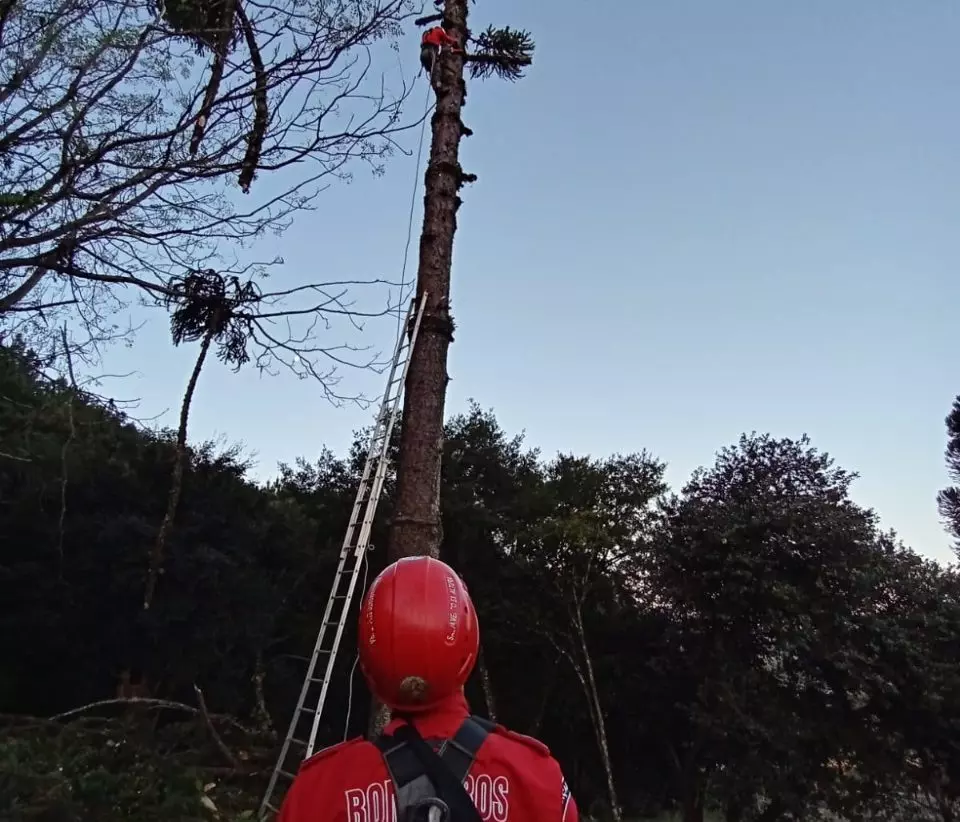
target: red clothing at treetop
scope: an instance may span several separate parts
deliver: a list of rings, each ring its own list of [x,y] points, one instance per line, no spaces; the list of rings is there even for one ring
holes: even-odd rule
[[[445,45],[456,47],[458,42],[439,25],[430,29],[423,34],[421,42],[421,46],[434,46],[438,48]]]
[[[578,810],[558,764],[544,744],[498,726],[485,739],[464,782],[483,822],[578,822]],[[278,822],[396,822],[396,811],[394,787],[380,750],[372,743],[359,737],[321,751],[304,762],[283,803]],[[451,739],[469,713],[469,708],[461,692],[426,713],[412,716],[411,721],[424,739]],[[384,731],[391,735],[402,722],[395,719]]]

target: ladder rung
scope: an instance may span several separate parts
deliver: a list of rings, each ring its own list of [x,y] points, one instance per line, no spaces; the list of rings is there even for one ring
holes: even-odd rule
[[[298,745],[304,748],[308,747],[308,743],[305,741],[295,737],[290,737],[289,741]],[[312,709],[310,712],[313,713]],[[308,709],[303,709],[306,710]]]
[[[292,781],[296,779],[296,775],[288,772],[278,767],[277,772]]]

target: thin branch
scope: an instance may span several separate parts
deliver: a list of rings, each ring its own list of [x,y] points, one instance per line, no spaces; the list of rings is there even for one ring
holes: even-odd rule
[[[196,716],[202,716],[200,709],[186,704],[170,700],[146,697],[123,697],[100,700],[48,717],[52,721],[59,721],[72,718],[99,708],[109,706],[135,704],[153,708],[174,710],[189,713]],[[256,732],[247,728],[235,719],[229,716],[221,714],[208,714],[209,718],[226,724],[249,736],[256,736]]]
[[[275,738],[276,734],[271,717],[266,706],[264,690],[265,671],[262,651],[258,649],[255,660],[255,666],[252,678],[254,689],[255,700],[254,715],[258,722],[259,728],[264,735]]]
[[[186,443],[188,422],[190,407],[197,383],[217,327],[215,323],[211,322],[204,337],[182,401],[176,445],[175,460],[167,507],[151,556],[149,572],[144,599],[143,610],[149,610],[154,594],[158,577],[162,572],[162,564],[167,538],[173,524],[182,490],[183,477],[187,454]]]
[[[63,576],[65,523],[67,510],[68,468],[68,452],[76,436],[76,427],[74,415],[74,398],[77,392],[77,388],[72,359],[67,337],[67,329],[65,324],[61,330],[61,337],[65,359],[67,366],[70,385],[70,390],[67,401],[67,406],[69,433],[62,446],[60,455],[61,467],[60,496],[60,509],[58,523],[58,577],[62,582]]]
[[[0,457],[11,460],[15,461],[28,463],[32,461],[30,458],[26,457],[17,456],[4,451],[0,451]]]
[[[44,303],[25,305],[16,305],[3,309],[3,313],[41,313],[46,310],[73,305],[77,305],[79,301],[75,299],[69,300],[62,300],[50,303]]]
[[[217,747],[227,760],[236,770],[240,770],[242,766],[229,749],[216,729],[209,714],[202,691],[195,683],[193,687],[196,694],[200,712],[213,739]]]

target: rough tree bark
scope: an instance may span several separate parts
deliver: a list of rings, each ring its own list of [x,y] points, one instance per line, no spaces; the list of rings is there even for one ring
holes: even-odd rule
[[[481,684],[486,704],[488,718],[493,722],[497,722],[497,715],[495,698],[491,678],[486,664],[483,647],[481,644],[479,651],[477,664],[479,672]]]
[[[389,563],[406,556],[425,555],[438,557],[443,534],[440,513],[440,483],[448,349],[453,337],[453,321],[450,311],[450,273],[462,174],[459,164],[459,144],[464,132],[460,115],[465,96],[463,51],[467,36],[467,0],[445,0],[442,25],[457,41],[462,52],[444,51],[433,74],[437,103],[431,122],[432,140],[425,178],[424,216],[420,241],[416,296],[418,301],[428,295],[416,344],[410,354],[400,432],[396,496],[388,537],[387,553]],[[382,732],[390,717],[389,709],[374,699],[369,731],[372,737]]]
[[[415,555],[439,556],[442,533],[439,498],[448,349],[453,337],[453,321],[450,311],[450,278],[459,189],[464,179],[459,164],[459,145],[463,132],[460,114],[465,95],[464,54],[445,50],[435,71],[436,109],[432,118],[432,141],[425,179],[424,217],[419,250],[419,262],[416,294],[419,301],[426,292],[427,301],[417,342],[413,349],[405,386],[405,394],[399,446],[397,494],[388,541],[388,560]],[[467,0],[445,0],[443,25],[463,49],[466,40]]]

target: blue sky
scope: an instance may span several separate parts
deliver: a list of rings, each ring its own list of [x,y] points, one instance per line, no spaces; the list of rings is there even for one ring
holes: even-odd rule
[[[538,40],[535,65],[521,83],[474,82],[463,117],[475,133],[462,147],[463,164],[480,179],[465,191],[454,255],[453,305],[459,328],[450,358],[449,413],[463,411],[470,397],[493,409],[508,433],[521,431],[548,456],[561,450],[598,456],[647,448],[669,463],[669,478],[676,486],[745,430],[811,436],[814,444],[861,474],[854,493],[918,551],[946,560],[951,553],[936,512],[935,492],[945,484],[943,420],[960,386],[957,358],[960,244],[960,5],[946,2],[915,4],[887,0],[706,2],[480,0],[470,8],[475,30],[491,22],[529,28]],[[283,237],[263,247],[286,258],[277,283],[400,276],[415,157],[397,156],[380,179],[359,171],[351,185],[335,185]],[[342,452],[372,412],[329,406],[312,383],[212,365],[201,377],[191,421],[190,438],[226,437],[257,453],[259,477],[271,476],[278,461],[315,456],[323,445]],[[171,350],[165,322],[150,321],[133,349],[109,352],[109,371],[138,370],[113,390],[141,398],[139,414],[171,424],[196,350]],[[391,347],[395,319],[369,322],[363,341],[381,350]],[[342,388],[378,394],[382,376],[344,372]],[[410,32],[404,57],[408,75],[417,71],[416,32]],[[419,194],[412,253],[419,231]]]

